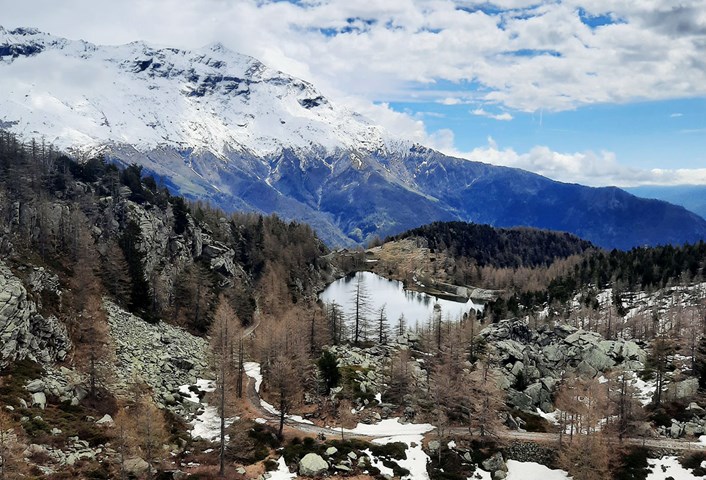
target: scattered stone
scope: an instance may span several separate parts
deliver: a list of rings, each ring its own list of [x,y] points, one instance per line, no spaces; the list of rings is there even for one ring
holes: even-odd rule
[[[44,390],[45,386],[44,382],[40,379],[36,379],[31,381],[26,385],[25,389],[31,393],[36,393]]]
[[[332,447],[327,448],[326,452],[325,452],[327,456],[331,456],[335,455],[338,451],[338,449],[337,448],[332,446]]]
[[[549,412],[554,410],[551,400],[551,395],[561,372],[574,369],[585,376],[595,377],[607,370],[617,366],[633,371],[641,369],[646,357],[645,352],[634,342],[622,340],[605,340],[596,332],[588,332],[566,325],[544,325],[531,330],[523,320],[511,319],[489,325],[479,333],[489,346],[493,346],[501,375],[498,386],[507,391],[507,400],[510,405],[521,410],[534,413],[537,407]],[[525,385],[518,390],[518,385]]]
[[[112,426],[114,425],[114,421],[110,415],[106,414],[103,417],[96,421],[96,425],[107,426]]]

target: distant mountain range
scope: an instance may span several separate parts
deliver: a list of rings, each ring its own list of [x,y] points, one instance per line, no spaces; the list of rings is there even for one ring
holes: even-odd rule
[[[678,186],[647,186],[627,188],[625,190],[639,197],[663,200],[678,205],[682,206],[706,219],[706,185],[680,185]]]
[[[706,220],[678,206],[661,201],[638,198],[617,188],[593,188],[557,182],[528,172],[454,158],[394,136],[361,116],[328,100],[309,83],[267,67],[254,58],[233,52],[218,43],[195,51],[153,47],[139,41],[121,46],[102,46],[55,37],[33,29],[0,29],[0,127],[30,138],[42,138],[83,158],[100,154],[121,164],[137,163],[162,180],[170,188],[190,198],[208,200],[225,209],[271,213],[311,224],[330,245],[351,245],[438,220],[458,220],[502,226],[523,225],[570,232],[603,247],[629,248],[633,246],[691,242],[706,238]]]

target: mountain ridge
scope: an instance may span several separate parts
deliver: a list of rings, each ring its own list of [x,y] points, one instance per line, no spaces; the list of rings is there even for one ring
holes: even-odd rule
[[[309,83],[265,66],[257,60],[215,44],[192,51],[151,46],[143,42],[107,47],[63,39],[31,29],[0,29],[0,89],[6,92],[0,100],[0,127],[26,136],[42,137],[82,159],[102,155],[115,163],[140,165],[176,192],[193,199],[205,199],[228,211],[247,210],[310,223],[330,245],[353,245],[437,220],[459,220],[505,227],[526,226],[571,232],[606,248],[628,248],[642,245],[693,242],[706,237],[706,220],[676,206],[639,200],[621,190],[565,184],[525,171],[454,158],[392,135],[358,114],[336,105]]]

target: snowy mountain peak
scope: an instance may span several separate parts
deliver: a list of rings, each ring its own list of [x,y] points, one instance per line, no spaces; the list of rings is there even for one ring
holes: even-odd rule
[[[7,92],[0,100],[0,126],[28,135],[42,136],[62,147],[84,150],[111,145],[128,145],[142,152],[167,145],[182,150],[208,151],[222,159],[227,152],[244,152],[261,157],[276,155],[284,149],[325,152],[357,150],[376,151],[384,148],[384,133],[361,117],[330,102],[309,83],[268,67],[254,58],[234,52],[218,42],[193,51],[152,46],[141,41],[119,46],[98,46],[82,41],[65,40],[27,27],[10,30],[2,28],[0,32],[0,90]]]

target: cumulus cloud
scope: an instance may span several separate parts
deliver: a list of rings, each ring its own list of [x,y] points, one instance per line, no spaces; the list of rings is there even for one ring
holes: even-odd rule
[[[509,121],[514,118],[510,113],[505,112],[498,114],[494,114],[485,110],[481,108],[478,108],[471,111],[470,113],[476,116],[481,116],[497,120],[504,121]]]
[[[675,7],[658,0],[616,2],[609,0],[567,0],[542,2],[518,0],[473,1],[469,0],[388,0],[384,2],[353,2],[341,0],[290,2],[253,0],[236,1],[196,0],[180,4],[177,9],[171,0],[127,0],[116,2],[34,0],[7,4],[3,9],[3,22],[8,26],[31,24],[71,38],[80,37],[99,43],[125,43],[139,38],[158,43],[192,48],[217,40],[239,51],[254,55],[272,66],[312,81],[330,91],[359,95],[371,100],[388,101],[398,95],[415,95],[414,85],[445,81],[455,85],[458,95],[439,96],[440,103],[455,104],[465,96],[500,104],[510,109],[559,111],[596,103],[687,97],[706,94],[706,64],[702,54],[706,36],[706,18],[702,0],[683,0]],[[592,27],[587,18],[614,19]]]
[[[492,137],[488,138],[487,145],[467,151],[456,150],[452,131],[445,130],[429,137],[429,144],[448,155],[469,160],[528,170],[559,181],[594,186],[602,186],[611,185],[621,187],[628,187],[644,185],[695,185],[706,184],[706,168],[698,169],[641,169],[620,164],[614,153],[609,151],[557,152],[545,146],[536,146],[525,152],[519,152],[510,147],[500,147]]]
[[[305,0],[297,2],[266,0],[195,0],[177,3],[172,0],[125,0],[118,2],[87,0],[32,0],[3,4],[3,26],[35,26],[58,35],[105,44],[119,44],[141,39],[155,44],[193,48],[218,40],[234,50],[255,56],[267,64],[314,83],[322,92],[382,125],[395,134],[468,158],[531,170],[561,180],[592,184],[644,184],[706,181],[701,170],[647,170],[622,166],[610,151],[562,153],[540,146],[523,153],[490,145],[467,152],[457,152],[451,131],[427,132],[422,119],[396,112],[388,104],[393,101],[430,101],[445,105],[484,105],[472,113],[500,120],[512,120],[512,112],[565,111],[588,105],[699,97],[706,96],[706,11],[702,0],[681,0],[677,4],[660,0],[387,0],[381,3],[344,0]],[[699,129],[683,130],[684,134],[699,133]]]

